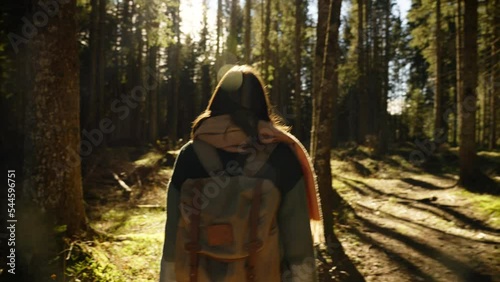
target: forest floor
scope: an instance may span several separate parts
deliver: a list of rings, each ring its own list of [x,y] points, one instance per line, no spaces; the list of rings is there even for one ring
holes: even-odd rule
[[[333,186],[353,210],[339,217],[335,231],[345,251],[366,281],[465,281],[500,281],[500,196],[496,195],[472,193],[456,186],[456,153],[452,150],[434,161],[439,163],[422,168],[413,165],[407,161],[410,150],[399,150],[382,159],[373,158],[367,148],[334,151],[332,160]],[[142,281],[157,281],[164,237],[166,188],[171,174],[171,160],[165,160],[143,179],[125,174],[135,165],[143,164],[159,156],[152,153],[144,155],[145,150],[122,148],[102,151],[84,167],[84,181],[87,210],[91,225],[94,229],[113,235],[114,239],[104,238],[100,240],[81,242],[75,245],[66,274],[70,281]],[[480,157],[481,168],[498,186],[500,173],[500,152],[481,152]],[[129,184],[132,192],[128,193],[121,189],[113,173]]]
[[[456,186],[456,155],[453,151],[432,161],[437,165],[425,167],[432,173],[410,164],[405,158],[410,152],[404,150],[380,160],[370,158],[368,153],[355,152],[354,156],[342,157],[346,153],[340,153],[332,160],[333,178],[333,185],[345,201],[353,208],[354,212],[348,214],[336,228],[336,233],[346,253],[367,281],[461,281],[465,282],[488,281],[500,281],[500,199],[499,195],[477,194]],[[500,153],[482,152],[479,157],[483,170],[489,173],[490,179],[496,182],[496,193],[500,192],[498,181],[500,166]]]

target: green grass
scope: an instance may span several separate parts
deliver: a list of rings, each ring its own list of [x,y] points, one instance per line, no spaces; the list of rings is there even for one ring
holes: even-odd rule
[[[111,262],[106,253],[99,245],[97,242],[75,242],[72,247],[69,259],[68,258],[65,276],[72,281],[100,281],[119,282],[126,281],[125,277],[124,277],[115,265]]]
[[[482,194],[477,194],[466,191],[462,191],[463,195],[468,198],[472,201],[472,207],[477,211],[484,215],[486,218],[486,223],[490,225],[491,227],[496,228],[500,228],[500,197],[498,196]]]
[[[124,207],[112,209],[104,213],[99,221],[95,222],[94,225],[97,229],[116,235],[121,235],[134,234],[163,232],[164,230],[165,212],[160,210],[151,210],[135,208],[133,209],[122,208]]]
[[[161,210],[153,210],[121,207],[112,209],[102,214],[101,218],[92,224],[93,228],[115,235],[118,240],[110,241],[94,241],[77,244],[66,271],[67,275],[81,281],[109,281],[113,282],[130,281],[157,281],[159,272],[159,265],[163,247],[165,216],[165,212]]]

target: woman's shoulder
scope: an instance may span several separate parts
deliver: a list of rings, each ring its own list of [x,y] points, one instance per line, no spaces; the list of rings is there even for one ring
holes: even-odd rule
[[[300,174],[301,170],[300,163],[294,151],[288,144],[284,143],[278,143],[271,154],[269,158],[269,163],[273,166],[280,169],[280,170],[289,172],[292,174]]]
[[[179,155],[184,153],[187,152],[193,151],[193,142],[194,141],[190,140],[182,146],[179,150]]]
[[[296,156],[292,149],[288,144],[284,143],[277,143],[277,144],[273,151],[271,157],[272,155],[273,159],[277,159],[281,161],[281,162],[292,161],[298,161]]]
[[[172,184],[179,189],[184,181],[189,178],[199,178],[203,176],[205,172],[198,159],[193,147],[192,141],[189,141],[180,148],[175,162],[174,167],[172,178]]]
[[[284,143],[278,143],[269,157],[269,164],[274,172],[276,177],[275,184],[279,187],[282,194],[283,195],[287,194],[291,189],[293,189],[302,176],[303,175],[300,163],[292,148],[288,144]]]
[[[183,166],[191,163],[197,159],[193,146],[193,142],[190,140],[180,148],[177,155],[176,166]]]

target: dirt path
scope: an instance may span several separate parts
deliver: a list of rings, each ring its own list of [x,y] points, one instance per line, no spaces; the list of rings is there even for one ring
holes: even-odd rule
[[[449,188],[455,181],[452,176],[438,177],[432,175],[401,172],[397,174],[373,178],[362,178],[353,174],[335,174],[334,185],[342,196],[354,209],[357,216],[353,224],[345,225],[337,229],[337,233],[346,251],[367,281],[465,281],[469,282],[484,281],[500,281],[500,230],[497,224],[499,218],[492,218],[485,213],[477,211],[474,199],[458,187]]]

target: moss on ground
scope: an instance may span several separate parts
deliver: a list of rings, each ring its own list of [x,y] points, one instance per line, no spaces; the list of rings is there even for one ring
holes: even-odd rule
[[[486,224],[490,226],[495,229],[500,229],[500,196],[482,194],[478,194],[463,190],[460,193],[471,201],[471,208],[477,212],[483,215]]]
[[[165,214],[164,210],[120,207],[111,209],[103,214],[99,220],[92,223],[93,228],[115,236],[116,240],[81,242],[75,245],[70,258],[66,272],[68,277],[72,277],[76,281],[154,281],[158,279],[159,265],[162,252],[164,232]]]

